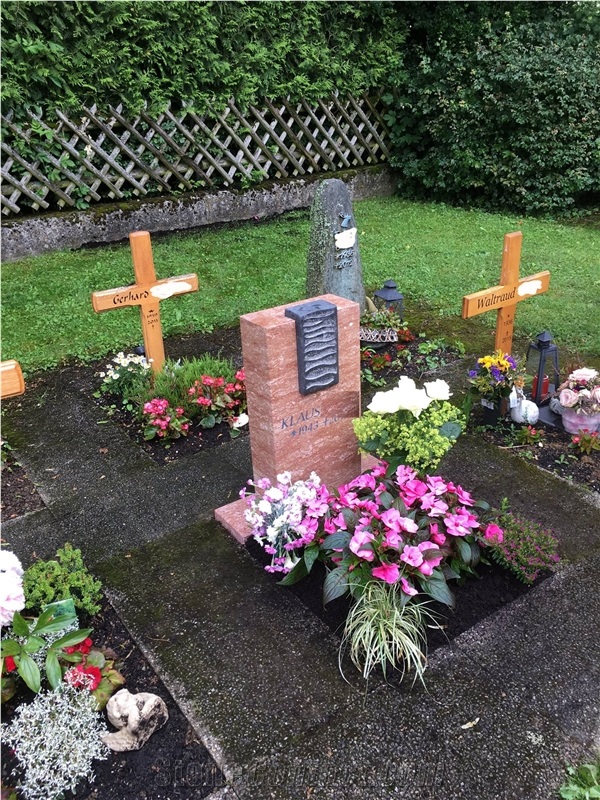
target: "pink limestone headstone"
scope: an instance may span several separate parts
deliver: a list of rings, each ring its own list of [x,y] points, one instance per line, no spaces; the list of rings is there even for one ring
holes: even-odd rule
[[[360,383],[359,304],[328,293],[319,297],[241,316],[242,346],[250,422],[250,436],[254,482],[266,477],[274,483],[278,474],[289,470],[293,480],[307,479],[313,470],[331,490],[355,478],[361,472],[361,459],[351,421],[360,415]],[[246,502],[242,499],[217,509],[214,517],[242,543],[249,537],[250,529],[244,517]]]

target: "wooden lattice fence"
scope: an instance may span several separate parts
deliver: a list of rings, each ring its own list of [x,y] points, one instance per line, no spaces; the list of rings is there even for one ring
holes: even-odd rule
[[[84,116],[76,121],[57,111],[58,122],[51,125],[32,113],[27,127],[13,123],[10,114],[2,117],[2,143],[1,198],[3,215],[86,207],[93,203],[224,187],[246,187],[263,182],[387,162],[388,149],[382,102],[376,93],[357,96],[335,94],[316,103],[265,100],[260,108],[252,106],[243,111],[231,100],[224,111],[199,115],[187,107],[176,113],[170,108],[154,118],[143,112],[131,119],[122,114],[122,106],[109,107],[108,114],[101,114],[95,106],[83,109]]]

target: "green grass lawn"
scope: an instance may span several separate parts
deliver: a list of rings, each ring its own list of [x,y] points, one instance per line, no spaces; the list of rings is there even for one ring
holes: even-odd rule
[[[411,304],[428,304],[435,316],[460,316],[462,295],[498,284],[504,233],[516,230],[524,231],[521,276],[547,269],[552,273],[549,293],[519,303],[516,318],[516,332],[529,337],[548,327],[560,343],[586,354],[600,356],[599,310],[600,306],[600,232],[592,228],[462,210],[434,204],[409,203],[392,197],[354,203],[364,276],[367,289],[378,288],[387,278],[394,278],[405,295],[409,325]],[[128,244],[39,256],[4,265],[2,276],[2,359],[17,358],[27,372],[78,359],[84,361],[141,343],[138,309],[121,309],[97,315],[91,310],[90,293],[131,283],[134,277]],[[241,314],[303,298],[309,233],[308,214],[302,211],[268,222],[153,238],[153,251],[158,278],[197,272],[200,291],[160,303],[164,335],[235,325]],[[494,328],[496,313],[482,315],[483,324]]]

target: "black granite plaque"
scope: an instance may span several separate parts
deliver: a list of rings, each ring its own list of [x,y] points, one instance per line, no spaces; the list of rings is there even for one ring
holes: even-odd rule
[[[304,396],[336,385],[339,381],[337,306],[322,299],[291,307],[285,310],[285,315],[295,320],[297,350],[299,391]]]

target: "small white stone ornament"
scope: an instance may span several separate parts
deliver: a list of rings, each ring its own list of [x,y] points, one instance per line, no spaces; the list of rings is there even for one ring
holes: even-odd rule
[[[127,689],[121,689],[112,696],[108,702],[106,709],[108,718],[111,724],[119,730],[115,733],[109,733],[102,736],[103,741],[113,751],[122,752],[140,749],[155,731],[161,728],[167,721],[169,716],[166,705],[162,699],[155,694],[147,693],[132,694]]]

